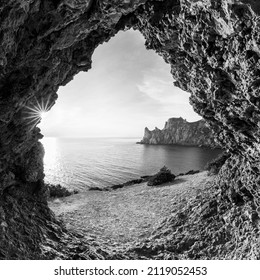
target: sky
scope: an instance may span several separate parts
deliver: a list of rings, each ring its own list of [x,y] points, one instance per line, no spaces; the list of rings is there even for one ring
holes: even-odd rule
[[[57,101],[50,111],[45,114],[39,126],[44,136],[51,137],[133,137],[142,138],[145,126],[152,130],[156,127],[162,128],[167,120],[172,117],[182,117],[190,121],[195,121],[201,119],[193,110],[189,102],[189,93],[183,91],[173,85],[173,79],[170,73],[170,66],[157,54],[151,50],[147,50],[144,45],[144,39],[139,31],[130,30],[120,32],[108,42],[101,45],[96,49],[92,58],[92,69],[87,72],[82,72],[75,76],[73,80],[65,86],[59,88]]]

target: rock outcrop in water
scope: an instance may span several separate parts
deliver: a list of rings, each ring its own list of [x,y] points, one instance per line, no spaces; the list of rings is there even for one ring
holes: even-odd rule
[[[181,117],[179,118],[170,118],[165,124],[164,128],[161,130],[157,128],[151,131],[146,127],[145,130],[143,139],[137,143],[144,144],[151,144],[155,145],[160,144],[168,145],[171,144],[175,144],[195,146],[199,146],[218,147],[215,141],[212,133],[210,129],[206,125],[205,121],[201,120],[194,122],[189,123]]]
[[[39,119],[32,120],[33,110],[41,104],[52,106],[57,98],[57,89],[72,80],[74,75],[82,71],[88,71],[91,67],[91,57],[96,47],[112,38],[120,30],[126,30],[131,27],[139,31],[144,35],[147,49],[154,49],[170,65],[175,85],[191,93],[190,101],[195,111],[203,117],[216,135],[219,143],[230,155],[222,167],[211,193],[215,194],[209,199],[202,198],[194,207],[187,206],[185,213],[173,222],[172,231],[178,229],[178,225],[185,224],[185,231],[171,250],[184,258],[196,258],[196,254],[188,254],[189,249],[192,245],[199,252],[203,247],[206,254],[200,258],[210,258],[218,254],[223,258],[260,258],[259,232],[260,228],[260,113],[259,109],[260,63],[260,3],[255,0],[145,0],[120,1],[94,0],[43,0],[2,0],[0,4],[0,194],[0,258],[86,258],[103,257],[99,254],[94,254],[88,245],[81,247],[81,256],[75,246],[61,246],[67,231],[56,221],[47,205],[43,181],[44,177],[42,158],[44,153],[39,140],[42,136],[36,125]],[[212,236],[218,234],[210,251],[205,249],[205,240],[212,240]],[[219,243],[230,240],[225,255],[221,254]],[[192,243],[189,236],[196,234],[196,243]],[[71,254],[67,254],[69,247]]]

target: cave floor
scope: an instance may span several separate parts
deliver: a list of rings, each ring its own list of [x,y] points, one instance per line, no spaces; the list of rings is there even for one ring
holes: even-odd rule
[[[66,198],[58,199],[49,202],[50,207],[58,217],[62,219],[68,229],[73,229],[80,233],[93,244],[94,243],[113,254],[119,252],[123,252],[141,242],[145,242],[150,236],[155,234],[157,229],[163,225],[164,221],[187,204],[189,200],[200,193],[206,185],[210,184],[214,180],[214,176],[207,176],[207,172],[202,172],[194,175],[184,176],[176,178],[174,182],[155,187],[150,187],[145,183],[135,185],[112,191],[87,191]]]

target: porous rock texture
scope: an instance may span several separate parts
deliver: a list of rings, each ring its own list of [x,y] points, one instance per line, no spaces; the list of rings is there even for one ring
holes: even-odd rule
[[[144,136],[142,140],[137,143],[144,144],[149,144],[156,145],[161,144],[166,145],[175,144],[191,146],[202,146],[213,147],[211,148],[217,147],[212,131],[207,127],[205,121],[201,120],[194,122],[188,122],[181,117],[179,118],[171,118],[166,122],[164,127],[162,130],[157,128],[151,131],[146,127],[144,132]]]
[[[0,180],[0,258],[76,258],[79,250],[82,258],[102,257],[102,254],[94,253],[88,245],[71,247],[63,245],[71,238],[75,244],[85,241],[64,229],[55,219],[47,206],[43,181],[43,149],[38,140],[42,137],[31,117],[33,108],[43,103],[52,106],[57,98],[57,87],[66,85],[76,73],[91,69],[91,56],[98,45],[108,40],[119,31],[132,27],[140,31],[146,39],[146,47],[154,50],[170,64],[175,85],[191,93],[190,101],[195,111],[203,117],[214,131],[219,143],[230,155],[220,172],[210,201],[202,199],[189,208],[186,212],[172,220],[171,232],[173,233],[184,225],[185,231],[172,249],[172,254],[178,254],[184,258],[195,258],[196,254],[186,253],[188,249],[202,252],[217,231],[218,238],[201,258],[211,258],[216,255],[220,258],[260,258],[259,239],[260,191],[259,171],[260,143],[259,91],[260,79],[260,3],[256,0],[114,0],[1,0],[0,5]],[[219,244],[230,240],[228,253],[221,254]],[[196,231],[196,242],[189,237]],[[189,221],[193,224],[187,227]]]

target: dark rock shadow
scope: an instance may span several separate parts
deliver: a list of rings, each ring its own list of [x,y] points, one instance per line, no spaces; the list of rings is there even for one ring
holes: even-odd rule
[[[182,178],[176,178],[172,183],[173,185],[182,183],[188,181],[186,179]]]

